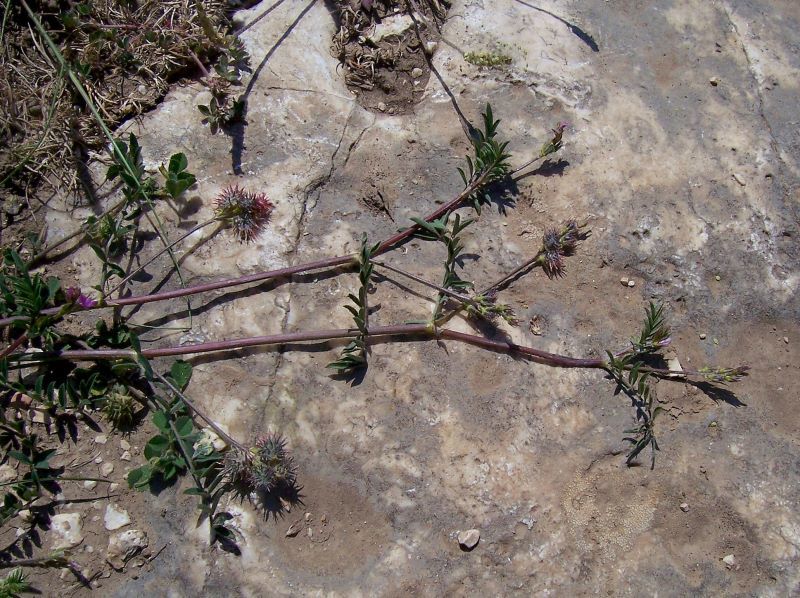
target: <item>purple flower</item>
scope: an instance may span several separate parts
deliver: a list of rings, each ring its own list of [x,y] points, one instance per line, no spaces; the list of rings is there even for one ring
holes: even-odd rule
[[[269,219],[274,206],[265,193],[250,192],[233,185],[223,190],[217,198],[216,203],[216,208],[217,217],[227,221],[241,242],[249,242],[253,240],[261,233]]]
[[[64,291],[65,297],[68,302],[79,306],[84,309],[89,309],[95,307],[98,303],[96,300],[82,293],[78,287],[69,287]]]
[[[76,301],[77,305],[78,305],[84,309],[89,309],[94,307],[99,303],[94,299],[86,295],[81,293]]]
[[[544,262],[542,267],[546,275],[551,279],[558,277],[562,277],[565,275],[565,271],[561,252],[557,251],[549,251],[544,253]]]
[[[68,287],[64,292],[66,300],[71,303],[75,303],[78,299],[80,297],[81,293],[80,289],[76,287]]]

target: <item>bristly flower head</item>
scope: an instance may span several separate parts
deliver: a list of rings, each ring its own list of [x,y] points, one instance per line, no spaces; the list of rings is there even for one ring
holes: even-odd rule
[[[241,242],[250,242],[258,236],[268,221],[274,206],[266,194],[247,191],[235,185],[225,188],[216,199],[216,211],[217,217],[228,222]]]
[[[565,273],[563,257],[572,255],[577,247],[578,242],[586,239],[589,235],[589,231],[585,230],[585,224],[579,224],[574,220],[567,220],[560,229],[552,228],[545,231],[542,240],[542,267],[549,278],[562,277]]]
[[[473,298],[474,303],[468,304],[467,309],[468,313],[485,319],[491,322],[496,320],[498,316],[514,327],[518,326],[519,322],[513,309],[508,305],[497,302],[497,291],[493,290],[485,294],[478,295]]]
[[[748,375],[749,366],[740,366],[736,368],[713,368],[705,366],[699,369],[699,373],[708,381],[713,383],[724,384],[734,382],[738,382]]]
[[[239,487],[239,491],[244,493],[257,492],[269,494],[280,488],[292,487],[296,480],[296,467],[286,448],[286,441],[280,434],[269,434],[258,439],[253,447],[246,451],[242,451],[234,449],[228,452],[225,461],[225,472],[229,482]]]

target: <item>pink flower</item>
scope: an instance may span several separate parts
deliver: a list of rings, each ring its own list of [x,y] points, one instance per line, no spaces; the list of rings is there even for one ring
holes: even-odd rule
[[[266,194],[247,191],[235,185],[222,190],[216,201],[217,209],[217,216],[230,224],[236,234],[242,242],[250,242],[258,236],[268,221],[274,206]]]
[[[77,305],[84,309],[89,309],[95,307],[98,303],[96,300],[82,293],[79,287],[68,287],[64,292],[66,300],[70,303]]]

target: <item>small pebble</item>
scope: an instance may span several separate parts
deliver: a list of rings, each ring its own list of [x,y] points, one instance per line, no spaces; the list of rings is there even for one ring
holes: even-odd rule
[[[429,41],[425,43],[424,48],[425,53],[429,56],[432,56],[433,54],[436,50],[438,46],[438,43],[434,41]]]
[[[84,488],[88,490],[93,490],[98,484],[98,482],[93,480],[85,480],[83,484]]]
[[[386,111],[386,104],[383,102],[379,102],[377,105],[377,109],[382,112]]]
[[[699,337],[701,340],[705,340],[707,337],[708,336],[704,333],[701,333],[699,336]]]
[[[719,85],[720,79],[717,77],[713,77],[709,79],[709,83],[713,86],[715,87]]]
[[[125,451],[129,451],[131,448],[131,446],[129,442],[124,439],[120,441],[120,446],[121,450]]]
[[[620,283],[624,286],[628,286],[629,282],[629,279],[626,277],[624,277],[620,279]]]
[[[722,558],[722,560],[725,564],[729,568],[734,566],[736,564],[736,560],[734,555],[733,554],[729,554]]]
[[[100,472],[103,476],[107,476],[111,474],[114,470],[114,464],[112,463],[103,463],[100,468]]]
[[[783,341],[785,344],[789,344],[789,338],[786,336],[783,337]]]
[[[117,483],[113,483],[109,485],[109,493],[113,493],[117,491],[119,489],[120,485]]]
[[[719,344],[719,340],[716,338],[714,338],[712,342],[713,342],[713,344],[717,345]]]
[[[632,288],[633,287],[635,286],[635,281],[633,280],[629,280],[627,284],[627,286]]]
[[[715,275],[715,281],[720,281],[721,279],[722,278],[718,275]]]
[[[131,520],[127,511],[123,508],[113,504],[107,504],[103,520],[105,529],[109,531],[113,531],[130,524]]]
[[[741,186],[746,186],[746,183],[744,179],[740,174],[736,173],[732,173],[732,176],[737,183]]]
[[[422,69],[418,67],[416,67],[412,70],[411,74],[412,78],[416,79],[422,77],[424,73]]]
[[[100,444],[103,445],[107,443],[107,436],[105,435],[99,435],[95,437],[94,441],[96,444]]]
[[[689,511],[689,507],[688,503],[684,503],[686,502],[680,504],[680,508],[683,512],[687,512]]]
[[[308,512],[306,512],[304,516],[306,522],[310,522],[313,518],[313,517],[312,513]]]
[[[100,464],[104,461],[103,460],[101,456],[97,456],[94,460],[95,464]]]
[[[462,549],[471,550],[477,545],[480,539],[480,531],[476,529],[472,529],[459,532],[457,538],[458,542]]]
[[[125,461],[131,461],[131,455],[130,451],[125,450],[120,457],[120,460]]]

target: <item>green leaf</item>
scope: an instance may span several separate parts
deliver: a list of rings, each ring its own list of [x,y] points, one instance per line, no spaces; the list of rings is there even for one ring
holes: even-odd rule
[[[50,277],[47,279],[48,297],[48,302],[53,302],[55,299],[57,294],[61,287],[61,283],[59,279],[55,277]]]
[[[144,449],[144,455],[146,459],[158,458],[162,456],[170,449],[171,443],[170,439],[163,435],[156,435],[149,440]]]
[[[162,411],[158,411],[153,414],[152,420],[154,425],[164,434],[168,434],[170,430],[168,416]]]
[[[175,422],[175,429],[179,437],[185,438],[191,435],[194,431],[194,425],[191,417],[187,416],[182,416],[177,418]]]
[[[188,161],[185,155],[181,152],[172,155],[169,162],[169,172],[176,174],[186,169],[188,165]]]
[[[127,480],[130,488],[141,489],[148,484],[152,477],[153,473],[153,469],[149,464],[132,470],[128,473]]]
[[[15,459],[21,463],[28,465],[32,465],[32,462],[28,456],[21,452],[14,450],[10,450],[12,451],[8,451],[7,455]]]
[[[181,390],[184,390],[188,385],[192,375],[193,368],[191,364],[183,360],[179,360],[174,362],[170,370],[170,374],[177,387]]]

